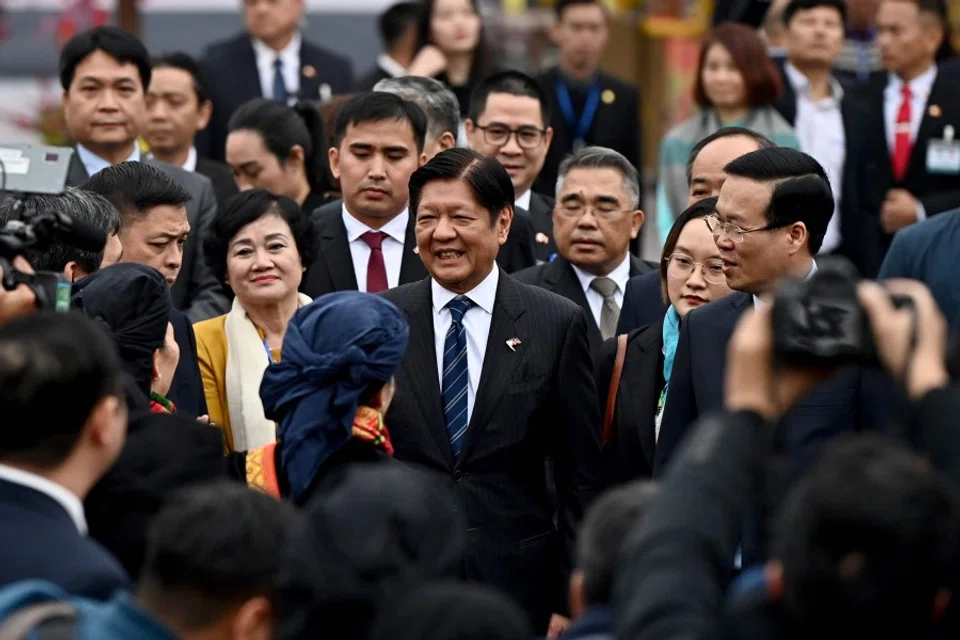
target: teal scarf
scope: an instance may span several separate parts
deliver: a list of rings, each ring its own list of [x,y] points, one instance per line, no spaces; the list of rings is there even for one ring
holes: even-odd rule
[[[663,322],[662,335],[664,363],[663,368],[663,377],[666,384],[660,395],[655,416],[655,440],[658,436],[663,409],[672,372],[677,345],[679,340],[680,318],[672,304],[668,309]]]

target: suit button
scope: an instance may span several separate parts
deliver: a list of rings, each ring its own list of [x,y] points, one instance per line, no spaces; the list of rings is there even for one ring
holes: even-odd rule
[[[453,476],[453,480],[458,483],[463,479],[464,475],[464,473],[460,470],[455,470]]]

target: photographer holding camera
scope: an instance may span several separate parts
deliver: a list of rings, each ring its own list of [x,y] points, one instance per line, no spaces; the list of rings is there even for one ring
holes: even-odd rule
[[[36,293],[24,283],[20,283],[12,291],[0,286],[0,327],[10,321],[34,312],[36,308]],[[16,256],[12,262],[12,267],[24,274],[33,274],[34,270],[23,256]],[[2,265],[0,265],[0,281],[7,276]]]
[[[622,637],[749,638],[927,638],[944,627],[955,575],[960,518],[956,488],[960,480],[960,434],[953,419],[960,409],[960,390],[950,385],[945,363],[946,323],[925,285],[911,281],[850,283],[845,310],[853,310],[837,342],[861,343],[899,383],[909,401],[909,432],[903,442],[871,434],[849,436],[830,444],[780,505],[771,562],[749,571],[731,585],[730,559],[740,538],[742,523],[760,494],[778,453],[768,446],[783,427],[782,418],[834,372],[836,367],[786,364],[777,353],[787,330],[773,322],[783,298],[742,317],[729,343],[724,396],[725,414],[700,420],[661,485],[661,497],[628,541],[616,589],[616,603],[621,614],[619,633]],[[864,316],[867,322],[866,340],[860,341],[854,328]],[[910,452],[911,442],[929,455],[929,462]]]

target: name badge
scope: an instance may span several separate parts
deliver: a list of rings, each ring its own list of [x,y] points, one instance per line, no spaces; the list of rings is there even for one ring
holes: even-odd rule
[[[960,142],[953,140],[954,129],[949,125],[944,129],[944,139],[932,139],[928,142],[926,160],[926,168],[929,173],[960,175]]]

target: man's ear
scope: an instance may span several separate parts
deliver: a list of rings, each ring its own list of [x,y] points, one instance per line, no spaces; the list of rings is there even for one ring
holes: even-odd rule
[[[456,147],[457,141],[455,134],[451,132],[447,131],[442,134],[437,140],[437,143],[441,151],[449,149]]]
[[[196,125],[198,132],[206,129],[212,116],[213,110],[212,102],[208,100],[198,107],[198,111]]]
[[[340,180],[339,155],[339,149],[336,147],[330,147],[328,154],[330,169],[332,177],[336,180]]]

